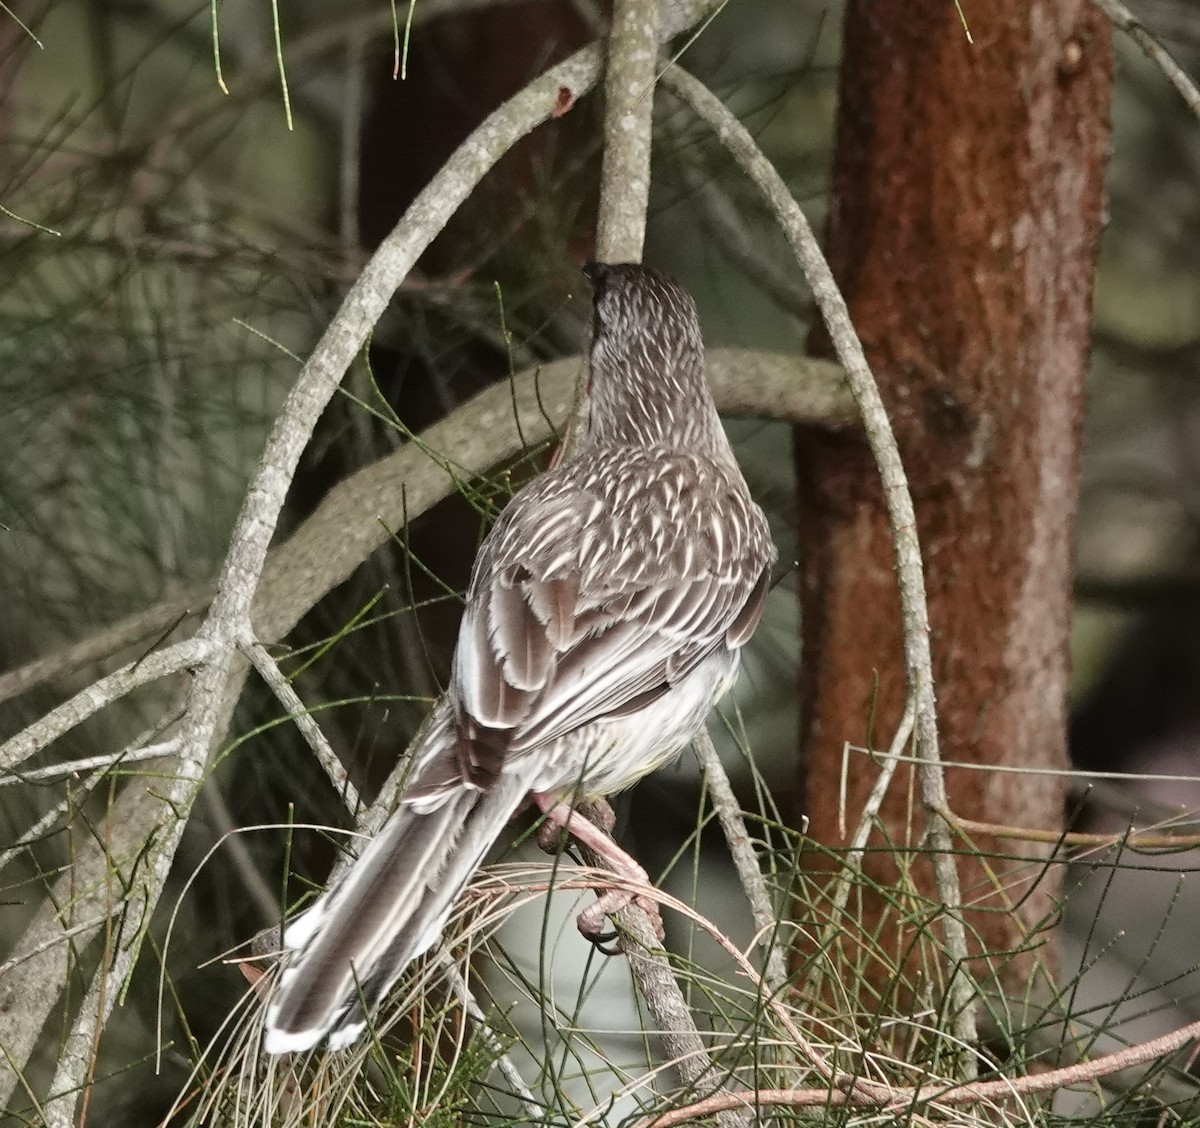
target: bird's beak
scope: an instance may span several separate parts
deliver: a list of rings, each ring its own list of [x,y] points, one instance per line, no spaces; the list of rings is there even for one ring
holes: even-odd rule
[[[606,264],[596,261],[590,261],[582,265],[581,272],[590,283],[594,289],[599,289],[608,273],[608,268]]]

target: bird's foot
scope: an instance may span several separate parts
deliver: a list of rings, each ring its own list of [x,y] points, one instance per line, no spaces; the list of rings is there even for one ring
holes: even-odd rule
[[[578,914],[577,925],[580,933],[600,951],[607,955],[620,954],[620,947],[610,948],[609,944],[618,937],[618,933],[605,929],[606,919],[631,904],[636,905],[645,915],[656,940],[660,945],[665,937],[665,929],[661,915],[655,902],[644,896],[635,894],[624,888],[610,888],[597,894],[597,900]]]
[[[572,834],[604,857],[612,858],[614,850],[622,862],[632,862],[632,858],[610,839],[617,817],[610,804],[605,799],[584,799],[569,807],[550,797],[534,796],[534,801],[545,817],[536,830],[536,842],[540,849],[549,854],[557,853],[562,847],[564,836]],[[588,836],[591,829],[598,830],[605,838],[599,841]],[[577,827],[583,828],[581,833],[574,833]]]
[[[546,818],[538,833],[539,845],[546,849],[545,833],[553,850],[557,848],[561,831],[565,830],[573,837],[606,861],[617,877],[627,884],[650,886],[649,878],[643,867],[630,855],[616,844],[609,834],[615,820],[610,806],[602,801],[589,805],[589,813],[594,813],[602,825],[588,819],[577,810],[551,796],[534,795],[534,801]],[[616,954],[605,946],[616,936],[605,928],[606,919],[632,903],[643,911],[658,942],[665,938],[665,929],[656,903],[647,896],[634,893],[624,887],[609,887],[597,892],[597,901],[578,914],[577,925],[582,935],[607,954]]]

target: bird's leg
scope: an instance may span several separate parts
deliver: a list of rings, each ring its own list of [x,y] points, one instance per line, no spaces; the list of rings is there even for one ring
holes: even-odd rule
[[[619,847],[609,834],[613,823],[611,809],[604,803],[596,812],[608,826],[603,828],[554,795],[534,794],[532,799],[556,834],[564,830],[607,862],[615,873],[630,882],[649,885],[649,878],[643,867],[630,855]],[[666,935],[658,907],[653,900],[621,888],[610,888],[597,893],[597,901],[579,914],[577,924],[581,933],[594,943],[601,945],[612,936],[604,933],[604,919],[632,903],[645,912],[659,941]]]
[[[537,796],[531,796],[545,816],[536,831],[536,843],[545,853],[554,854],[560,849],[564,835],[568,833],[564,821],[555,816],[549,816],[548,812],[559,806],[572,810],[578,818],[585,821],[610,838],[615,827],[616,817],[610,804],[604,799],[579,799],[569,808],[564,804],[560,804],[554,797],[546,796],[542,802]],[[633,861],[632,857],[609,841],[609,849],[618,852],[623,860]],[[572,859],[582,864],[575,854],[571,852]],[[596,851],[607,856],[608,850]]]

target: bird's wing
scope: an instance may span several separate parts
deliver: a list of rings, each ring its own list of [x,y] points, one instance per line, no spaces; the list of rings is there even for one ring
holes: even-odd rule
[[[642,530],[626,513],[614,514],[608,500],[582,488],[533,497],[508,513],[480,552],[459,636],[454,675],[455,696],[463,717],[490,744],[495,758],[520,754],[597,720],[635,712],[669,690],[719,647],[739,648],[749,637],[759,619],[768,584],[772,553],[755,506],[742,504],[746,527],[738,545],[727,544],[706,525],[661,532],[664,519],[642,509]],[[684,504],[682,524],[695,519]]]

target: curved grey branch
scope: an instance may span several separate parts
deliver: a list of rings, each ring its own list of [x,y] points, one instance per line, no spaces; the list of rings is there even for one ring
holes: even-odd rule
[[[949,994],[955,1034],[966,1047],[976,1045],[974,991],[968,974],[966,929],[959,911],[962,904],[949,824],[942,813],[948,808],[939,752],[927,602],[913,503],[891,425],[846,305],[806,217],[779,174],[740,121],[704,85],[679,67],[670,67],[660,80],[710,126],[749,178],[760,188],[804,271],[852,390],[880,476],[895,548],[908,690],[916,705],[916,729],[921,793],[928,820],[928,836],[938,891],[946,910],[942,918],[947,953],[951,962]],[[964,1064],[973,1069],[973,1058],[967,1056]]]

